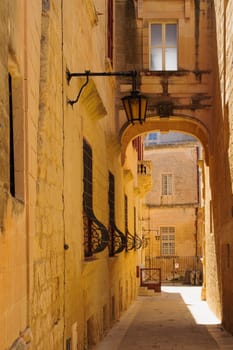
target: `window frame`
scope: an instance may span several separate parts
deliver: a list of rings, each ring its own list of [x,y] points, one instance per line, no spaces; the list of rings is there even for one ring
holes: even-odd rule
[[[124,204],[125,220],[125,232],[128,232],[128,197],[125,193],[124,198]]]
[[[113,28],[114,4],[113,0],[108,0],[107,3],[107,57],[108,57],[110,61],[112,66],[113,66],[113,40],[114,30]]]
[[[89,143],[83,138],[83,211],[85,214],[85,209],[92,212],[93,204],[93,164],[92,149]],[[91,219],[87,215],[83,215],[84,228],[84,254],[85,258],[89,257],[93,255],[92,246],[92,240]]]
[[[126,236],[120,231],[116,225],[115,220],[115,177],[113,173],[109,171],[109,189],[108,194],[109,216],[109,255],[112,256],[121,252],[126,248],[127,248],[127,243]]]
[[[171,196],[173,193],[173,174],[171,173],[165,173],[161,174],[161,195],[164,196]],[[165,180],[163,179],[166,179],[166,183],[164,182]],[[168,180],[169,179],[171,180]]]
[[[13,104],[13,81],[12,76],[9,72],[8,75],[8,81],[9,101],[9,134],[10,138],[9,143],[10,153],[9,157],[10,169],[10,192],[13,198],[14,196],[15,198],[15,163],[14,144],[14,123]]]
[[[25,139],[24,121],[25,123],[23,92],[24,94],[23,79],[21,75],[16,76],[9,68],[8,73],[8,103],[9,137],[9,191],[12,197],[13,198],[22,203],[24,203],[25,199]]]
[[[107,228],[97,219],[94,213],[93,206],[93,154],[91,145],[83,137],[83,216],[84,238],[84,255],[86,259],[92,256],[96,253],[102,252],[107,246],[109,241],[109,236]]]
[[[160,255],[163,256],[175,256],[176,250],[176,235],[175,226],[161,226],[160,229]],[[163,238],[166,236],[168,236],[167,240]]]
[[[149,70],[152,71],[177,71],[178,69],[178,52],[179,44],[178,46],[179,38],[179,32],[178,21],[176,20],[169,20],[165,21],[154,21],[149,23]],[[166,25],[170,25],[168,24],[172,24],[176,25],[176,46],[171,45],[171,46],[166,45]],[[156,69],[152,68],[152,48],[156,48],[154,47],[161,48],[162,50],[162,69]],[[176,48],[176,69],[166,69],[166,60],[167,62],[166,55],[166,49],[168,48]],[[161,45],[155,46],[152,45],[152,25],[156,25],[157,24],[162,26],[162,30]]]

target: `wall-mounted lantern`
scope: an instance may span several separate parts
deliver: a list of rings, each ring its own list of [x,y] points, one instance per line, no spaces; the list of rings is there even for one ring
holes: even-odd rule
[[[74,100],[67,99],[67,103],[73,106],[73,104],[77,103],[82,92],[85,86],[88,84],[90,76],[111,76],[132,77],[132,88],[131,95],[122,98],[123,105],[125,110],[128,122],[132,124],[137,123],[141,123],[145,122],[146,117],[147,103],[147,97],[140,94],[136,89],[136,81],[137,73],[136,71],[118,72],[96,72],[86,71],[82,73],[71,73],[68,69],[66,72],[66,76],[68,84],[73,77],[81,77],[86,76],[86,81],[82,86],[77,96]]]

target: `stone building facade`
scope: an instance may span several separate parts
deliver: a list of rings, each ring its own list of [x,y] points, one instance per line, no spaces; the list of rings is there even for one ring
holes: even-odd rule
[[[161,268],[162,282],[171,282],[190,283],[190,272],[193,271],[200,275],[202,274],[202,223],[199,219],[199,212],[202,211],[203,201],[201,197],[202,193],[202,175],[198,164],[202,157],[201,146],[195,138],[179,133],[169,133],[165,134],[151,133],[145,139],[145,148],[144,155],[145,159],[150,159],[152,164],[152,175],[153,183],[151,191],[147,193],[145,200],[145,215],[144,230],[145,234],[149,239],[149,244],[145,251],[145,266],[156,268]],[[196,283],[200,284],[200,280]]]
[[[209,215],[209,220],[206,224],[209,234],[207,238],[210,243],[209,255],[212,260],[217,259],[217,269],[212,273],[219,282],[221,311],[224,326],[232,332],[233,330],[232,305],[230,302],[233,287],[233,283],[231,275],[232,265],[232,179],[232,125],[233,111],[232,104],[233,100],[232,91],[232,48],[233,36],[232,19],[233,1],[218,1],[214,1],[216,24],[214,41],[215,47],[214,65],[213,108],[213,119],[214,135],[212,141],[213,156],[211,158],[210,169],[210,180],[211,194],[207,193],[207,198],[209,201],[208,211]],[[212,301],[214,305],[214,297],[209,290],[208,296]]]
[[[140,263],[138,251],[142,245],[137,219],[144,185],[139,181],[140,175],[137,171],[138,148],[131,143],[127,152],[129,158],[124,167],[121,162],[118,118],[115,114],[114,102],[116,86],[116,77],[97,77],[90,80],[78,103],[71,106],[67,101],[74,99],[86,77],[67,79],[67,70],[82,72],[89,70],[96,72],[113,71],[113,57],[106,33],[108,26],[110,35],[115,12],[114,2],[98,1],[18,1],[11,2],[3,0],[0,5],[1,27],[1,44],[0,66],[2,78],[1,87],[1,133],[0,216],[1,224],[0,251],[1,257],[0,326],[1,330],[0,349],[86,349],[96,344],[106,331],[135,298],[137,285],[135,267]]]
[[[150,186],[150,173],[138,173],[138,163],[143,161],[140,142],[130,142],[145,132],[174,130],[192,134],[201,141],[204,151],[202,166],[205,186],[203,192],[205,206],[203,211],[205,288],[206,297],[213,310],[222,317],[225,327],[233,332],[231,293],[233,289],[232,271],[232,92],[232,27],[231,22],[232,0],[124,0],[39,0],[35,1],[17,0],[0,0],[0,64],[1,80],[0,99],[1,103],[0,138],[0,282],[0,349],[82,349],[91,348],[135,298],[137,283],[135,267],[141,263],[139,251],[142,241],[140,221],[143,197]],[[67,69],[71,72],[93,72],[138,71],[137,89],[149,98],[146,124],[127,124],[120,98],[131,91],[131,77],[90,77],[77,103],[72,105],[66,102],[75,99],[88,76],[67,78]]]

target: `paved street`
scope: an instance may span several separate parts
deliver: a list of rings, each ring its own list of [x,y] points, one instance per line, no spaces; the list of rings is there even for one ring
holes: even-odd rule
[[[233,349],[233,337],[225,331],[224,331],[219,322],[210,311],[206,303],[200,300],[201,287],[163,287],[161,293],[154,296],[139,296],[136,301],[115,325],[101,343],[96,348],[96,350],[148,350],[152,349],[171,350],[187,350],[196,349],[200,350],[208,349],[212,350],[219,349]]]

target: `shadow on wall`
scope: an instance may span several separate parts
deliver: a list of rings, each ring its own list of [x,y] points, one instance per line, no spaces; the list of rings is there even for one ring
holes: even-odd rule
[[[207,300],[212,309],[216,310],[218,301],[214,299],[216,293],[214,289],[217,280],[219,283],[218,287],[220,296],[219,306],[224,326],[229,331],[233,332],[233,321],[232,317],[233,311],[233,305],[231,301],[231,297],[233,288],[233,280],[229,277],[232,272],[231,253],[233,242],[232,229],[233,231],[233,222],[232,218],[233,214],[232,208],[233,202],[232,185],[231,162],[232,145],[230,144],[231,134],[229,123],[229,111],[227,102],[221,100],[225,98],[220,87],[223,86],[222,77],[220,77],[219,70],[219,64],[222,65],[223,70],[226,74],[226,61],[222,62],[218,62],[218,52],[221,48],[217,47],[217,31],[213,36],[213,51],[214,55],[213,64],[214,79],[213,90],[213,112],[212,152],[210,164],[210,187],[212,202],[210,206],[210,219],[212,216],[212,232],[206,234],[213,237],[213,242],[216,253],[216,257],[209,255],[209,266],[215,262],[210,260],[215,258],[216,262],[216,281],[211,280],[211,275],[214,278],[215,271],[206,271],[207,279],[209,283],[209,293],[207,284]],[[211,237],[209,237],[209,244],[211,245]],[[206,250],[210,252],[210,247]],[[222,25],[224,25],[223,21],[221,20]]]

